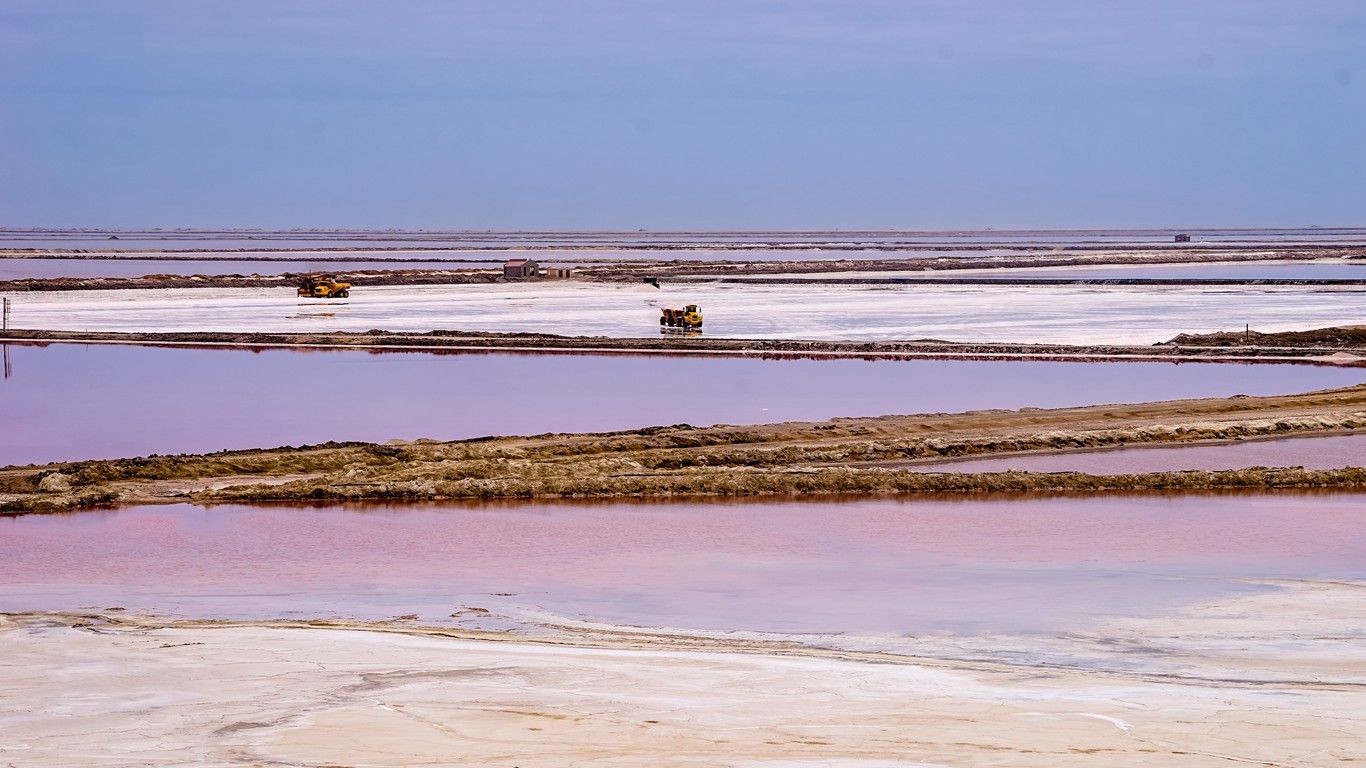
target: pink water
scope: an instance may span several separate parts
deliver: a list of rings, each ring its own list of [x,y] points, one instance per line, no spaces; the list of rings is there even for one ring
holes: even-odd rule
[[[1002,472],[1010,470],[1040,472],[1080,472],[1101,475],[1192,470],[1226,470],[1258,466],[1275,467],[1303,467],[1309,469],[1331,469],[1366,466],[1366,433],[1349,435],[1248,441],[1211,445],[1147,447],[1032,455],[1008,456],[906,465],[910,469],[927,472]]]
[[[500,267],[504,261],[474,260],[430,261],[408,260],[412,254],[396,254],[404,261],[364,261],[356,260],[336,261],[320,257],[313,260],[291,254],[284,254],[291,260],[270,261],[262,260],[237,260],[226,258],[172,260],[125,258],[101,259],[0,259],[0,281],[39,278],[71,277],[75,278],[136,277],[151,275],[277,275],[315,271],[347,272],[389,270],[449,270],[490,269]],[[556,262],[545,262],[545,266],[555,266]]]
[[[0,258],[0,281],[36,278],[138,277],[155,274],[188,275],[278,275],[319,270],[341,272],[396,270],[455,270],[500,268],[504,260],[477,251],[440,252],[424,260],[422,252],[372,252],[386,261],[364,261],[365,252],[346,252],[339,261],[337,253],[312,256],[282,251],[273,255],[283,260],[235,259],[228,255],[207,258],[165,259],[138,258],[134,255],[100,259]],[[1267,262],[1124,266],[1014,268],[895,273],[901,276],[951,278],[1148,279],[1307,280],[1366,278],[1366,260],[1352,261]],[[535,256],[542,266],[581,266],[601,260],[687,261],[704,260],[765,260],[878,259],[898,258],[898,253],[822,251],[702,251],[563,251],[540,253]],[[1026,252],[994,251],[913,251],[900,256],[914,259],[999,256],[1028,257]],[[839,273],[849,277],[883,277],[886,273]]]
[[[778,360],[702,357],[312,352],[62,345],[8,347],[11,377],[0,379],[0,465],[305,444],[331,440],[456,439],[488,435],[617,430],[672,424],[755,423],[996,408],[1051,407],[1211,396],[1281,394],[1357,384],[1366,379],[1363,370],[1328,366],[952,361]]]
[[[460,607],[478,607],[513,616],[530,611],[627,624],[722,630],[889,632],[1057,631],[1106,617],[1145,615],[1231,592],[1263,588],[1241,580],[1274,577],[1366,578],[1366,494],[1283,495],[811,502],[335,507],[166,506],[0,520],[0,611],[116,606],[182,615],[264,617],[319,616],[378,618],[414,613],[429,622],[447,622]]]

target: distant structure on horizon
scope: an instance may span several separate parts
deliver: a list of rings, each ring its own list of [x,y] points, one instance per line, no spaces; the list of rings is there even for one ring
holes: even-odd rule
[[[1175,235],[1174,240],[1176,242],[1191,242],[1191,237],[1189,234],[1181,233]]]
[[[510,279],[523,279],[531,277],[536,277],[538,274],[538,266],[535,261],[528,259],[511,259],[506,261],[503,267],[503,273],[505,278]]]

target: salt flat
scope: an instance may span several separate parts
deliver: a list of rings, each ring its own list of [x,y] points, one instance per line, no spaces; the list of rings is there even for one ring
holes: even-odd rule
[[[699,302],[706,317],[706,335],[766,339],[867,340],[931,338],[971,342],[1150,344],[1183,333],[1226,331],[1247,325],[1268,332],[1358,323],[1366,289],[1355,287],[1255,286],[1144,287],[1088,286],[932,286],[668,285],[661,291],[646,285],[544,281],[524,284],[358,287],[347,301],[300,300],[291,289],[165,289],[11,293],[13,327],[55,330],[153,332],[163,331],[310,332],[383,330],[417,332],[439,329],[638,337],[658,333],[659,307]]]
[[[1360,735],[1366,728],[1366,658],[1361,654],[1362,584],[1293,583],[1269,593],[1231,598],[1164,619],[1134,620],[1070,639],[1128,659],[1125,670],[944,661],[867,652],[863,654],[794,650],[778,639],[691,646],[675,637],[633,637],[589,646],[572,640],[476,639],[386,625],[331,628],[232,624],[118,624],[59,616],[0,617],[0,761],[22,766],[303,765],[731,766],[1104,765],[1142,766],[1335,765],[1366,759]]]
[[[563,766],[915,766],[920,765],[1333,766],[1366,758],[1366,582],[1361,581],[1359,497],[1265,495],[1094,500],[1018,499],[978,502],[807,504],[445,508],[232,508],[130,510],[0,520],[0,677],[0,766],[452,765]]]

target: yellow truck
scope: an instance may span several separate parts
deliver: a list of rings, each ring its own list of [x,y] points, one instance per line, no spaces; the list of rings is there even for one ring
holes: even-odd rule
[[[309,274],[298,287],[298,296],[302,297],[327,299],[332,298],[347,298],[352,284],[337,281],[331,276],[321,276]]]

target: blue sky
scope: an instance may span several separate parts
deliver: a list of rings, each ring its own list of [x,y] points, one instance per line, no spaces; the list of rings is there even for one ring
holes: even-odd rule
[[[680,0],[676,2],[67,2],[8,0],[0,8],[0,226],[340,226],[502,229],[860,228],[1366,225],[1366,2],[1199,2],[793,2]]]

